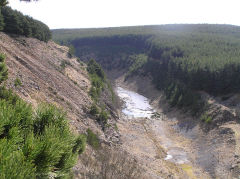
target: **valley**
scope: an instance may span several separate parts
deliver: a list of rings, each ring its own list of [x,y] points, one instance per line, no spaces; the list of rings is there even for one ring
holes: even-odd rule
[[[23,0],[17,1],[0,0],[0,179],[43,179],[202,179],[240,179],[240,26],[226,24],[226,21],[234,23],[233,3],[216,2],[191,6],[190,2],[173,3],[137,2],[125,4],[93,1],[89,4],[78,1],[60,2],[33,0]],[[159,23],[170,10],[174,10],[164,23]],[[214,20],[207,12],[209,7],[210,12],[223,21]],[[74,27],[84,27],[86,22],[92,28],[70,28]],[[201,7],[207,10],[195,16]],[[133,26],[133,24],[144,24],[163,24]],[[182,23],[177,24],[175,14]],[[129,21],[131,26],[121,26]],[[110,25],[103,26],[106,19]],[[208,17],[199,23],[204,15]],[[185,19],[183,13],[189,13]],[[164,24],[174,21],[175,24]],[[220,7],[212,11],[216,5]],[[210,25],[205,22],[215,22]],[[39,14],[31,17],[35,12]],[[59,27],[63,29],[49,29]],[[21,1],[26,3],[20,5]]]
[[[118,123],[117,124],[121,137],[122,145],[123,149],[127,151],[132,155],[137,158],[139,162],[144,167],[147,177],[145,178],[205,178],[233,178],[232,171],[227,167],[231,166],[234,158],[233,152],[237,146],[230,140],[234,140],[234,135],[238,141],[239,140],[237,136],[230,132],[229,134],[221,135],[218,133],[222,133],[227,130],[232,130],[228,126],[224,125],[218,129],[208,132],[204,131],[199,123],[193,123],[191,117],[175,110],[166,110],[166,105],[159,105],[159,92],[157,92],[156,97],[151,100],[131,90],[137,90],[137,86],[124,81],[120,78],[116,80],[117,82],[116,93],[124,102]],[[239,126],[239,124],[232,124],[232,126]],[[147,85],[151,87],[151,83]],[[153,86],[151,90],[154,90]]]
[[[236,26],[224,25],[199,24],[195,25],[187,24],[126,27],[92,29],[61,29],[53,31],[53,39],[61,44],[70,44],[75,47],[77,57],[86,62],[93,58],[101,65],[115,88],[115,92],[119,97],[122,105],[118,109],[119,118],[116,123],[120,137],[120,147],[136,159],[143,168],[144,172],[143,178],[221,178],[239,178],[239,136],[237,130],[239,126],[239,90],[238,83],[239,59],[238,50],[240,46],[239,40],[240,28]]]
[[[4,88],[11,89],[15,93],[35,110],[44,102],[55,106],[65,112],[71,131],[76,135],[80,135],[79,143],[81,148],[76,156],[76,161],[66,170],[66,174],[75,178],[106,179],[153,179],[164,178],[188,179],[203,178],[234,179],[240,176],[240,137],[239,133],[240,103],[239,86],[235,86],[238,81],[239,62],[235,61],[237,54],[232,53],[230,61],[224,61],[224,57],[220,60],[226,64],[218,66],[216,61],[212,60],[212,56],[219,58],[219,53],[211,51],[203,57],[197,49],[202,43],[201,38],[206,35],[205,42],[213,48],[217,47],[218,40],[213,43],[208,39],[209,35],[205,25],[201,26],[205,35],[197,37],[198,41],[197,45],[192,47],[194,51],[188,51],[186,47],[180,46],[194,44],[195,36],[192,40],[192,34],[199,35],[203,31],[192,32],[196,27],[192,25],[186,27],[185,33],[178,32],[180,26],[170,33],[168,38],[161,36],[175,26],[170,25],[166,27],[141,27],[136,35],[138,27],[130,28],[111,29],[113,36],[104,32],[99,33],[95,28],[92,33],[97,36],[89,37],[88,31],[83,31],[79,39],[75,37],[67,42],[70,47],[60,45],[52,41],[45,42],[32,38],[8,34],[0,32],[0,49],[3,54],[1,58],[5,59],[8,71],[8,80],[4,81],[1,91],[1,101],[9,98],[5,93]],[[235,33],[239,28],[230,26],[226,28],[231,32],[224,36],[221,31],[215,33],[228,45],[220,47],[229,49],[232,45],[237,49],[240,44],[236,42],[235,44],[228,43],[234,37],[239,38]],[[44,175],[49,177],[61,175],[50,166]],[[206,58],[206,61],[198,62],[193,60],[193,58]],[[64,39],[66,36],[60,32],[56,37]],[[229,83],[228,79],[234,76],[234,83]],[[40,171],[33,171],[33,176],[39,175]],[[179,41],[172,37],[174,34],[182,40]],[[159,35],[155,30],[159,28],[162,30]],[[215,26],[208,25],[213,32]],[[39,113],[32,111],[34,117]],[[231,56],[225,50],[224,55]],[[191,38],[186,44],[185,39]],[[154,30],[149,35],[150,29]],[[223,77],[224,73],[229,74]]]

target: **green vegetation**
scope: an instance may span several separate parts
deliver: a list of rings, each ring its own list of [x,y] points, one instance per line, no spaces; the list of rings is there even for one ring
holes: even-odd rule
[[[0,6],[1,10],[0,11],[0,30],[1,30],[7,33],[21,35],[28,37],[33,37],[46,42],[51,39],[51,32],[47,25],[28,16],[24,16],[21,12],[14,10],[7,6],[3,7]]]
[[[8,78],[8,72],[5,62],[5,55],[4,54],[0,54],[0,84],[5,80]]]
[[[164,91],[168,100],[172,106],[176,106],[186,109],[190,109],[193,114],[201,113],[206,107],[198,93],[200,91],[204,91],[216,96],[229,94],[231,93],[240,92],[240,27],[229,25],[216,25],[200,24],[196,25],[171,25],[149,26],[129,27],[90,29],[75,29],[53,30],[53,39],[63,44],[67,43],[74,45],[76,51],[76,55],[82,59],[88,59],[89,54],[95,53],[97,61],[105,69],[126,70],[127,77],[131,75],[140,75],[149,77],[158,89]]]
[[[69,178],[71,175],[71,170],[77,160],[77,156],[84,151],[86,143],[86,138],[82,135],[75,136],[70,130],[65,114],[59,109],[52,105],[46,104],[42,104],[35,110],[33,110],[31,105],[25,102],[10,90],[8,90],[4,87],[0,87],[0,159],[0,178],[17,178],[21,179],[28,178],[48,178],[51,176],[55,176],[55,178]],[[7,70],[4,61],[5,56],[1,55],[1,66],[0,70],[1,78],[0,85],[7,77]],[[18,85],[22,82],[17,78],[14,83]]]
[[[109,123],[108,122],[109,115],[108,112],[106,110],[102,109],[97,119],[99,122],[100,123],[104,124],[102,125],[105,126]]]
[[[22,83],[20,79],[18,78],[17,77],[14,81],[14,86],[17,87],[22,85]]]
[[[3,17],[1,13],[1,8],[0,11],[0,30],[1,32],[4,28],[4,26],[5,26]],[[0,7],[1,7],[1,6],[0,5]]]
[[[69,61],[63,60],[62,59],[60,66],[63,71],[65,69],[67,65],[71,66],[71,63]]]
[[[192,115],[195,115],[199,114],[204,111],[207,106],[201,98],[201,96],[196,92],[186,87],[187,86],[182,83],[172,82],[170,84],[169,82],[163,90],[165,92],[166,98],[171,106],[173,107],[176,106],[180,108],[184,108],[186,110],[190,109]]]
[[[89,145],[90,145],[95,149],[99,149],[100,145],[100,142],[98,137],[91,129],[87,129],[87,141]]]
[[[64,113],[60,110],[51,105],[45,105],[47,104],[40,105],[35,112],[32,107],[10,91],[2,87],[0,90],[0,114],[1,118],[0,127],[0,154],[1,158],[0,163],[0,169],[1,171],[0,178],[41,178],[48,177],[51,173],[55,173],[56,176],[69,176],[71,169],[75,164],[78,154],[83,152],[85,145],[85,138],[82,136],[76,136],[71,133]]]
[[[98,122],[103,128],[103,129],[107,126],[108,122],[109,114],[107,110],[103,107],[102,102],[99,101],[101,93],[106,87],[110,92],[112,96],[112,102],[114,99],[114,93],[111,86],[109,82],[107,82],[104,71],[103,70],[101,67],[95,60],[91,59],[88,63],[87,70],[89,74],[91,79],[92,85],[90,89],[89,94],[93,100],[94,102],[90,108],[90,109],[89,113],[95,117]],[[97,104],[101,106],[101,112],[99,109],[97,105]]]
[[[98,105],[97,107],[96,103],[93,103],[90,108],[90,109],[89,113],[95,117],[95,118],[98,122],[100,124],[104,127],[103,128],[107,126],[108,122],[109,115],[108,111],[106,111],[105,107],[101,107],[101,110],[99,110]]]
[[[75,49],[73,45],[70,45],[69,48],[68,54],[69,58],[72,58],[75,54]]]
[[[240,89],[240,77],[239,73],[240,67],[240,38],[240,27],[228,25],[212,25],[203,24],[199,25],[171,25],[151,26],[129,27],[114,28],[92,29],[58,30],[53,31],[53,36],[54,40],[64,43],[70,43],[76,47],[76,55],[81,58],[90,52],[94,52],[98,56],[98,61],[105,69],[120,68],[125,68],[131,66],[131,60],[130,56],[136,54],[144,54],[148,56],[147,62],[141,67],[141,71],[146,75],[151,75],[155,84],[161,89],[165,88],[170,80],[181,82],[189,88],[196,91],[203,90],[215,95],[225,94],[233,92],[238,92]]]
[[[206,114],[201,114],[203,115],[199,118],[206,123],[211,123],[212,121],[212,117],[205,113]]]
[[[147,55],[143,54],[139,54],[137,55],[133,55],[129,56],[129,60],[131,64],[130,68],[129,66],[127,77],[128,76],[132,74],[136,74],[137,71],[143,67],[143,65],[147,63],[148,57]]]
[[[94,103],[93,103],[90,108],[90,114],[96,117],[98,116],[99,112],[99,110],[96,104]]]
[[[8,0],[0,0],[0,7],[6,6],[8,4]]]
[[[105,83],[105,76],[104,72],[100,66],[101,65],[97,64],[95,60],[91,59],[88,63],[87,70],[90,76],[92,84],[91,88],[89,92],[89,94],[92,98],[94,101],[98,101],[100,95],[104,87]]]

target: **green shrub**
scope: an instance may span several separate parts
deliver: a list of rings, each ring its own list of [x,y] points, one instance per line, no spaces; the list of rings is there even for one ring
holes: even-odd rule
[[[90,108],[90,114],[96,117],[99,113],[99,110],[96,104],[94,103],[93,103]]]
[[[87,70],[90,76],[91,81],[92,85],[90,89],[89,94],[94,101],[97,102],[99,98],[101,93],[104,88],[106,81],[105,73],[101,67],[95,60],[91,59],[88,63],[87,66]]]
[[[87,72],[88,70],[89,74],[94,75],[94,74],[99,77],[104,81],[105,79],[105,74],[102,68],[101,67],[95,60],[92,59],[88,62],[87,67]]]
[[[90,76],[92,85],[90,89],[89,94],[91,97],[95,102],[98,101],[99,98],[102,90],[104,87],[104,83],[102,79],[95,74],[91,75]]]
[[[18,78],[17,77],[14,81],[14,86],[17,87],[22,85],[22,83],[20,79]]]
[[[71,58],[75,55],[75,49],[73,45],[70,45],[69,48],[68,53],[68,57]]]
[[[1,88],[0,93],[1,97],[0,102],[0,161],[0,178],[48,178],[50,173],[54,173],[57,176],[69,176],[72,167],[75,165],[78,155],[84,151],[86,139],[83,135],[77,136],[73,135],[71,132],[64,113],[52,105],[44,104],[40,105],[36,111],[33,111],[32,107],[14,94],[4,88]]]
[[[201,120],[207,123],[211,123],[212,121],[212,117],[205,113],[206,114],[202,114],[202,116],[200,117],[200,121]]]
[[[8,71],[7,67],[5,63],[5,58],[7,57],[3,54],[0,54],[0,84],[8,78]]]
[[[91,129],[87,129],[87,141],[89,145],[90,145],[95,149],[99,149],[100,145],[100,142],[98,137]]]
[[[74,144],[73,151],[74,153],[77,152],[80,154],[81,154],[85,151],[86,145],[86,140],[87,140],[85,135],[82,134],[80,135],[77,137],[76,136],[75,142],[75,146]]]
[[[100,114],[99,113],[98,121],[103,124],[106,125],[108,121],[109,116],[107,110],[106,112],[103,108]]]
[[[15,105],[17,101],[21,100],[20,99],[19,96],[18,96],[11,91],[13,90],[9,90],[7,89],[3,86],[4,87],[0,87],[0,100],[5,100],[9,103]]]
[[[63,60],[62,59],[60,66],[62,69],[65,69],[67,65],[71,66],[71,63],[69,61]]]

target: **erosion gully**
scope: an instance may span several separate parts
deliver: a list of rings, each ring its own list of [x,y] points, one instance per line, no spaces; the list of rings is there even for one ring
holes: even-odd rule
[[[119,86],[117,86],[115,90],[119,97],[125,103],[122,107],[120,119],[117,125],[121,135],[122,141],[122,147],[136,158],[144,169],[145,178],[202,178],[212,178],[211,175],[199,166],[196,161],[198,157],[191,147],[191,140],[180,133],[174,126],[175,119],[168,119],[163,113],[159,113],[158,110],[153,108],[147,98],[135,92]]]

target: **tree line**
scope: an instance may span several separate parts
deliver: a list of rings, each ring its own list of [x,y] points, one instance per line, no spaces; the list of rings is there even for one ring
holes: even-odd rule
[[[46,42],[51,39],[51,32],[48,26],[43,23],[28,16],[23,15],[22,13],[16,10],[11,9],[11,7],[6,6],[2,7],[1,6],[0,15],[0,30],[7,33],[21,35],[27,37],[32,37]]]
[[[240,91],[240,27],[229,25],[219,25],[199,24],[197,25],[170,25],[150,26],[128,27],[93,29],[65,29],[53,31],[53,39],[58,42],[71,44],[75,47],[77,56],[85,61],[92,57],[88,54],[95,54],[97,62],[105,69],[118,69],[125,70],[129,76],[134,74],[148,76],[150,77],[157,88],[164,91],[168,100],[172,106],[187,107],[191,107],[194,114],[197,110],[204,106],[198,94],[199,91],[204,91],[216,96],[223,95]],[[144,58],[139,57],[144,56]]]
[[[115,68],[127,68],[132,65],[131,56],[138,54],[145,54],[148,58],[147,62],[141,66],[141,70],[144,74],[151,75],[155,84],[159,87],[164,88],[168,81],[174,80],[182,83],[192,90],[203,91],[216,95],[226,94],[240,91],[240,27],[229,25],[217,25],[199,24],[197,25],[172,25],[150,26],[110,28],[96,29],[77,29],[57,30],[53,31],[53,39],[59,42],[72,44],[76,49],[76,55],[83,59],[93,52],[97,55],[97,60],[103,67],[108,69]]]

